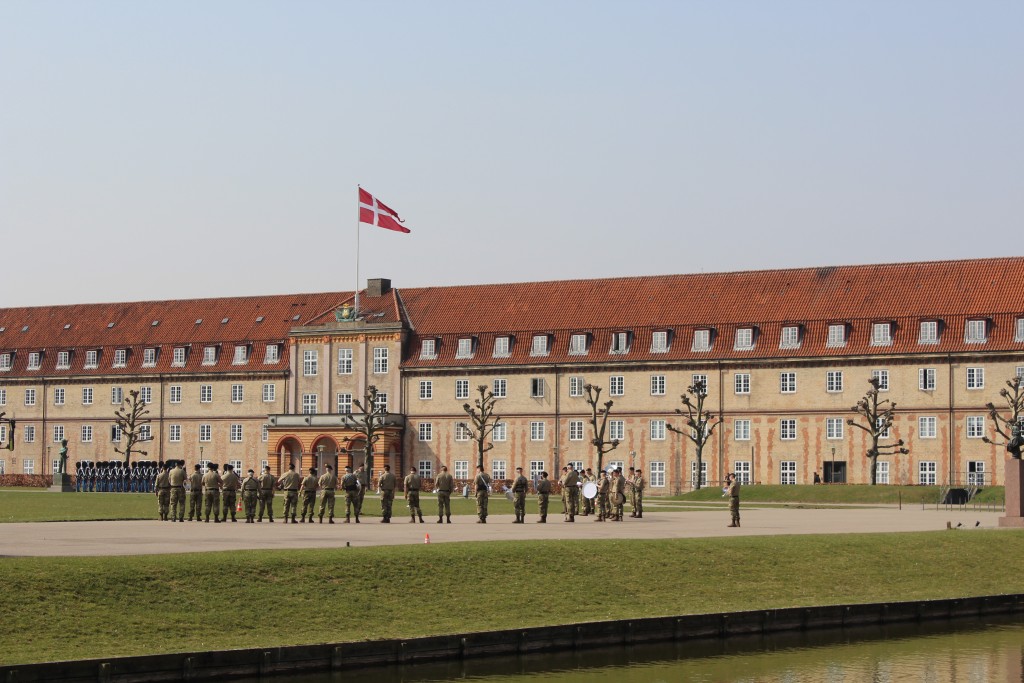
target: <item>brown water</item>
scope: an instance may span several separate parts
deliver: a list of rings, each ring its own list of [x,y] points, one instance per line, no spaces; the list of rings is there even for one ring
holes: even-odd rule
[[[404,683],[457,680],[496,683],[667,683],[686,681],[705,683],[889,683],[904,682],[953,683],[1024,682],[1024,621],[999,618],[931,624],[915,624],[701,641],[548,654],[361,669],[315,675],[274,678],[274,683],[338,683],[358,680],[364,683]]]

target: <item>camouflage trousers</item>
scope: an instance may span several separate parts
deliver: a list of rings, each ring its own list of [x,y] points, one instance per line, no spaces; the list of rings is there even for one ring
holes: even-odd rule
[[[487,491],[478,491],[476,494],[476,507],[478,516],[480,520],[486,520],[488,513],[488,503],[489,495]]]
[[[336,492],[332,489],[325,489],[321,495],[321,500],[319,508],[319,516],[322,520],[326,510],[328,513],[330,520],[333,520],[335,513],[335,504]]]
[[[212,512],[215,521],[219,520],[218,511],[220,500],[220,492],[216,490],[204,491],[205,515],[206,520],[209,521],[211,513]]]
[[[381,490],[380,494],[381,500],[381,504],[382,516],[384,520],[390,520],[392,516],[392,512],[394,499],[394,490]]]
[[[185,510],[185,490],[181,487],[171,487],[170,494],[171,519],[177,519],[183,522]]]
[[[298,510],[298,494],[297,490],[287,490],[283,493],[285,494],[284,517],[287,523],[289,518],[294,521]]]
[[[607,493],[599,493],[596,499],[597,503],[597,512],[599,521],[609,518],[609,499]]]
[[[222,520],[227,521],[229,513],[233,521],[236,519],[237,505],[237,492],[233,490],[225,490],[222,494],[223,507],[222,508]]]
[[[513,501],[514,511],[517,517],[521,519],[525,517],[526,491],[515,491],[513,494]]]
[[[407,503],[410,513],[414,519],[418,516],[422,518],[422,512],[420,508],[420,492],[416,490],[406,492]]]
[[[740,522],[740,516],[739,507],[740,501],[739,497],[730,497],[729,506],[731,518],[732,523],[737,524]]]
[[[307,517],[312,520],[314,514],[316,501],[316,490],[302,490],[302,500],[303,502],[301,515],[304,520]]]
[[[579,501],[580,495],[579,487],[573,486],[568,489],[567,495],[568,499],[568,510],[567,515],[570,520],[574,518],[574,516],[578,514],[579,508]]]
[[[439,520],[446,517],[450,518],[451,514],[451,506],[450,502],[451,496],[451,492],[445,491],[437,491],[438,512]]]
[[[253,489],[243,490],[242,496],[245,518],[250,521],[255,518],[258,495],[258,491]]]
[[[202,518],[203,502],[202,491],[194,489],[190,492],[189,499],[189,508],[188,512],[189,516],[189,520],[195,519],[198,520]]]
[[[169,489],[163,488],[158,490],[157,495],[160,521],[168,519],[169,513],[169,507],[170,493]]]
[[[360,513],[360,507],[358,497],[358,491],[345,491],[346,515],[346,519],[348,519],[354,514],[357,519]]]
[[[269,520],[273,522],[273,514],[274,492],[271,488],[270,490],[261,490],[259,494],[259,498],[258,519],[262,520],[265,511]]]
[[[550,494],[544,493],[539,493],[538,496],[538,501],[539,513],[542,520],[546,519],[548,511],[549,501]]]

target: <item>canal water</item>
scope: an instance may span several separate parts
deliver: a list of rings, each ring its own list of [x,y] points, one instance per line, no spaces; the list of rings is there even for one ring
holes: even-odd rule
[[[1017,617],[835,630],[637,646],[583,650],[572,652],[356,669],[330,673],[274,678],[274,683],[339,683],[358,680],[364,683],[407,683],[456,680],[486,683],[701,683],[880,683],[913,682],[942,683],[1024,683],[1024,621]]]

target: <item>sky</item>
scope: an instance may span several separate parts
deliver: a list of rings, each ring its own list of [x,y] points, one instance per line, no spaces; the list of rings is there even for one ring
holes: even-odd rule
[[[359,278],[387,277],[400,287],[723,271],[1019,255],[1024,234],[1024,4],[1018,0],[753,1],[447,0],[418,1],[208,0],[0,0],[0,307],[347,290],[356,286],[356,237],[359,233]],[[412,232],[402,234],[356,224],[359,184],[398,211]]]

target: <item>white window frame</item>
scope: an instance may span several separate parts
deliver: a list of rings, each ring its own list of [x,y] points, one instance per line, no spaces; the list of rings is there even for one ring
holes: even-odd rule
[[[89,424],[82,424],[80,430],[80,439],[81,443],[93,443],[93,426]],[[0,439],[0,442],[4,441],[4,439]]]
[[[57,358],[56,369],[66,369],[70,368],[71,360],[70,361],[71,353],[72,352],[64,350],[66,351],[59,351],[57,354]]]
[[[303,377],[313,377],[318,374],[319,358],[319,349],[303,349]]]
[[[422,459],[418,461],[418,472],[421,477],[425,479],[433,479],[433,459]]]
[[[530,356],[547,356],[549,353],[549,335],[545,334],[540,334],[532,336]]]
[[[545,394],[545,383],[544,378],[535,378],[530,379],[530,398],[544,398]]]
[[[65,430],[63,425],[53,425],[53,443],[60,443],[64,438],[65,434]]]
[[[986,485],[986,462],[979,460],[969,460],[967,463],[967,484],[973,486],[982,486]]]
[[[168,387],[169,403],[174,404],[180,404],[182,401],[182,385],[172,385]]]
[[[336,409],[338,414],[347,415],[352,414],[353,406],[353,394],[349,392],[337,392],[336,397]]]
[[[702,459],[700,475],[700,486],[704,488],[707,484],[708,463],[706,459]],[[692,486],[697,479],[696,459],[690,461],[690,481]]]
[[[168,427],[168,439],[169,443],[177,443],[181,442],[181,424],[169,424]]]
[[[751,438],[751,419],[734,419],[734,440],[739,441],[749,441]]]
[[[0,356],[0,371],[6,372],[11,370],[12,366],[12,353],[2,353]]]
[[[304,393],[302,396],[302,415],[315,415],[318,411],[318,394],[314,393]]]
[[[933,486],[937,484],[937,461],[919,461],[918,466],[918,485],[931,485]]]
[[[582,397],[584,394],[585,381],[583,376],[571,376],[569,379],[569,397]]]
[[[491,433],[491,440],[494,442],[505,442],[507,439],[507,423],[503,422],[496,422]]]
[[[273,403],[276,399],[276,383],[264,383],[262,386],[262,402],[267,403]]]
[[[649,464],[649,485],[653,488],[664,488],[666,485],[666,463],[663,461],[651,461]]]
[[[454,478],[460,480],[469,480],[469,460],[456,460],[454,463]]]
[[[26,388],[24,392],[24,405],[27,407],[35,406],[37,401],[37,393],[35,388]]]
[[[243,344],[239,344],[234,347],[233,365],[243,365],[247,364],[249,360],[248,345]]]
[[[712,342],[711,344],[712,329],[695,329],[691,350],[693,352],[706,352],[711,350]]]
[[[666,438],[666,420],[662,419],[652,419],[650,422],[649,437],[651,441],[664,441]]]
[[[779,464],[780,485],[796,485],[797,481],[797,465],[796,461],[790,460],[782,460]]]
[[[878,460],[876,463],[876,483],[880,485],[886,485],[890,484],[890,471],[889,462],[887,461]]]
[[[780,335],[780,349],[796,349],[800,347],[801,343],[800,326],[796,325],[790,325],[788,326],[783,326]]]
[[[535,481],[540,478],[541,472],[545,471],[545,462],[542,460],[531,460],[529,466],[529,475],[531,480]]]
[[[122,405],[124,398],[123,387],[111,387],[111,405]]]
[[[734,373],[734,393],[737,395],[749,395],[751,392],[751,377],[750,373]]]
[[[173,347],[172,358],[172,367],[183,367],[186,363],[186,355],[187,351],[186,347]]]
[[[966,370],[966,388],[969,390],[979,390],[984,389],[985,385],[984,367],[968,367]]]
[[[926,321],[921,321],[919,325],[919,333],[918,344],[938,344],[938,321],[932,320],[928,320]]]
[[[844,390],[844,382],[843,371],[837,370],[827,371],[826,378],[826,389],[827,393],[842,393]]]
[[[537,420],[539,421],[530,421],[530,440],[536,442],[541,441],[545,441],[546,433],[546,422]]]
[[[469,398],[469,379],[455,379],[455,396],[456,400],[464,400]]]
[[[143,349],[143,360],[142,367],[155,367],[157,360],[157,348],[153,347],[148,347]]]
[[[55,387],[53,393],[54,406],[61,406],[65,405],[66,393],[65,389],[62,387]]]
[[[982,344],[986,343],[988,339],[987,330],[987,320],[983,319],[968,319],[965,324],[965,343],[972,344]]]
[[[924,391],[935,391],[937,383],[937,372],[935,368],[919,368],[919,390]]]
[[[269,440],[269,424],[265,423],[261,425],[261,441],[266,444]],[[262,460],[262,467],[266,466],[267,462],[266,460]]]
[[[828,325],[827,338],[826,347],[833,348],[845,347],[847,342],[847,325],[844,323],[833,323]]]
[[[619,397],[624,395],[624,375],[613,375],[609,377],[609,396],[614,396]]]
[[[231,402],[236,404],[244,402],[244,385],[240,383],[236,383],[231,385]]]
[[[826,440],[836,440],[840,441],[844,439],[845,418],[829,417],[826,420]]]
[[[212,428],[211,424],[205,423],[199,425],[199,441],[202,443],[208,443],[212,441]]]
[[[432,360],[437,358],[437,340],[434,338],[425,338],[421,340],[420,359],[423,360]]]
[[[203,350],[203,356],[202,365],[207,366],[216,364],[217,360],[217,346],[206,346]]]
[[[624,441],[625,437],[625,421],[620,419],[613,419],[608,421],[608,438],[613,441]]]
[[[212,403],[213,398],[213,388],[212,384],[200,384],[200,403]]]
[[[569,355],[586,355],[588,352],[588,334],[575,333],[570,336]]]
[[[920,416],[918,419],[918,437],[922,439],[937,439],[937,416]]]
[[[669,332],[666,330],[656,330],[652,332],[651,353],[667,353],[669,349]]]
[[[85,350],[85,361],[82,369],[98,369],[99,351],[94,349]]]
[[[279,362],[280,358],[280,348],[278,344],[268,344],[266,347],[264,361],[265,364],[274,364]]]
[[[374,355],[373,374],[377,375],[382,374],[387,374],[389,370],[389,349],[386,347],[375,347],[373,351]]]
[[[147,405],[152,403],[152,386],[141,386],[139,392],[139,398],[142,402],[142,403]]]
[[[877,379],[879,384],[878,388],[879,392],[885,392],[889,391],[889,371],[886,369],[877,369],[871,371],[872,379]]]
[[[231,423],[230,426],[229,441],[232,443],[239,443],[243,441],[243,425],[240,423]]]
[[[650,375],[650,392],[652,396],[662,396],[666,395],[666,375]]]
[[[492,381],[492,392],[495,398],[503,398],[507,397],[507,380],[503,378],[497,378]]]
[[[507,461],[503,459],[493,459],[491,471],[492,480],[496,481],[505,480],[507,479]]]
[[[735,337],[734,350],[741,351],[754,349],[754,327],[741,327],[736,329]]]
[[[791,394],[796,393],[797,388],[796,381],[796,373],[792,371],[784,371],[780,373],[780,393],[785,394]]]
[[[470,440],[472,436],[468,423],[461,421],[455,422],[454,435],[455,441],[462,442],[466,442]]]
[[[1015,321],[1015,334],[1014,341],[1018,343],[1024,342],[1024,317],[1018,317]]]
[[[33,425],[26,425],[23,430],[23,437],[24,443],[34,443],[35,439],[36,427]]]
[[[619,355],[628,353],[630,346],[630,333],[626,331],[621,331],[612,333],[612,339],[609,353]]]
[[[419,400],[432,400],[432,380],[419,380]]]
[[[510,356],[511,337],[506,335],[507,336],[499,336],[495,338],[492,356],[496,358],[502,358]]]
[[[749,485],[752,481],[752,470],[751,461],[747,460],[738,460],[733,462],[733,471],[736,475],[738,482],[742,485]]]
[[[981,415],[982,416],[966,416],[966,429],[965,431],[966,437],[967,438],[981,439],[985,434],[985,416]]]
[[[27,370],[32,371],[38,370],[41,368],[42,352],[30,352],[28,355],[28,359]]]
[[[463,338],[459,338],[457,344],[456,359],[470,359],[474,357],[475,353],[475,339],[472,337],[465,337]]]
[[[570,420],[568,424],[569,441],[582,441],[584,438],[584,421],[580,420]]]
[[[785,441],[792,441],[797,439],[797,423],[796,419],[790,418],[783,418],[779,420],[779,430],[780,440]]]
[[[418,426],[417,433],[419,442],[428,442],[432,441],[432,422],[421,422]]]
[[[892,326],[892,322],[877,322],[872,324],[871,346],[891,346],[893,341]]]

